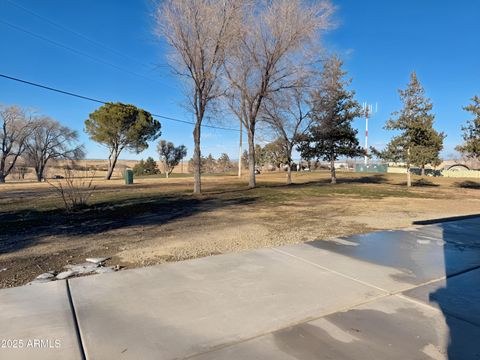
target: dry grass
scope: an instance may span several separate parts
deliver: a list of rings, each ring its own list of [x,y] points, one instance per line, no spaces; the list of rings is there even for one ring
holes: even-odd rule
[[[478,213],[480,208],[480,192],[470,180],[467,184],[461,179],[415,177],[415,187],[406,189],[404,176],[395,174],[369,174],[339,173],[339,185],[329,185],[327,173],[294,173],[294,186],[285,186],[285,173],[269,173],[258,176],[259,188],[250,190],[246,187],[247,179],[239,179],[234,176],[213,176],[204,178],[203,196],[192,197],[193,178],[153,178],[137,179],[134,185],[127,186],[120,180],[107,181],[96,179],[93,184],[98,188],[90,200],[91,206],[72,215],[63,212],[61,200],[49,188],[48,184],[28,183],[7,184],[0,186],[0,264],[9,270],[0,273],[0,287],[22,284],[30,280],[42,270],[59,270],[68,263],[81,262],[88,256],[113,256],[112,262],[132,267],[214,254],[319,239],[323,239],[380,229],[392,229],[410,226],[413,221]]]

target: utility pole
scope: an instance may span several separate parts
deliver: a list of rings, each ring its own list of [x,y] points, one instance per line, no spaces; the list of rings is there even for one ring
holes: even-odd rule
[[[368,123],[369,117],[372,117],[374,113],[378,112],[378,103],[376,103],[375,111],[374,109],[373,111],[373,107],[371,104],[367,104],[367,102],[363,102],[363,112],[365,116],[366,123],[365,130],[365,151],[364,164],[367,165],[368,163]]]

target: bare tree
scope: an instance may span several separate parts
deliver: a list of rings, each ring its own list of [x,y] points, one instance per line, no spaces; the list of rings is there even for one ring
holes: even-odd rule
[[[317,43],[319,32],[329,27],[333,6],[327,1],[309,3],[303,0],[278,0],[270,2],[261,2],[248,12],[249,16],[244,20],[241,41],[235,48],[226,64],[226,71],[234,96],[241,100],[236,104],[241,107],[238,111],[239,117],[247,132],[249,151],[249,187],[256,187],[255,170],[255,134],[257,122],[262,109],[262,104],[269,95],[295,86],[296,80],[304,68],[308,48]]]
[[[223,92],[219,81],[222,72],[226,54],[239,37],[239,31],[243,11],[244,1],[238,0],[166,0],[158,7],[156,15],[159,35],[163,35],[174,51],[171,63],[178,75],[186,78],[189,89],[189,108],[193,111],[196,120],[193,133],[194,141],[194,193],[201,193],[201,154],[200,143],[202,122],[213,101],[221,96]]]
[[[34,167],[38,182],[42,181],[47,163],[51,160],[62,159],[74,160],[82,158],[84,155],[83,147],[76,144],[78,140],[78,133],[62,125],[57,121],[48,117],[36,118],[34,128],[31,134],[27,139],[25,146],[25,155],[27,162]]]
[[[292,154],[293,150],[299,143],[312,123],[312,119],[309,115],[308,95],[309,91],[309,87],[306,80],[299,81],[298,85],[287,91],[279,92],[274,94],[264,102],[264,111],[265,115],[261,118],[265,121],[276,136],[278,142],[284,152],[283,157],[285,159],[287,168],[287,184],[292,184],[291,169],[293,163]]]
[[[0,133],[0,183],[4,183],[6,178],[15,167],[16,162],[25,150],[26,140],[32,130],[32,126],[31,121],[25,116],[25,111],[17,106],[14,105],[5,107],[1,106],[0,111],[1,126]]]

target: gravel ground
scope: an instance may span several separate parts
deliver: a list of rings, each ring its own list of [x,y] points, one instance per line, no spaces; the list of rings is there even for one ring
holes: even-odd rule
[[[189,188],[191,180],[175,179],[168,183],[162,179],[140,183],[136,189],[143,199],[132,208],[122,203],[120,208],[97,210],[93,214],[68,216],[55,212],[51,215],[38,214],[41,223],[33,225],[27,221],[25,225],[20,221],[25,214],[25,208],[0,212],[0,218],[18,221],[0,229],[0,288],[24,285],[40,274],[49,271],[62,272],[66,265],[82,263],[88,257],[110,257],[105,266],[119,265],[124,269],[248,249],[275,246],[321,239],[328,240],[336,237],[382,229],[397,229],[411,226],[413,221],[479,213],[480,205],[480,190],[459,188],[452,182],[442,182],[437,186],[423,186],[407,191],[400,183],[403,178],[393,176],[380,183],[366,179],[359,180],[353,175],[341,175],[340,184],[334,187],[326,183],[326,174],[313,174],[293,179],[304,185],[279,186],[284,180],[284,174],[260,176],[260,189],[247,190],[241,182],[231,177],[206,178],[206,195],[195,198],[188,194],[165,202],[163,198],[173,196],[168,191],[181,192]],[[21,189],[0,189],[0,205],[11,200],[20,201],[16,194],[23,194],[21,206],[30,206],[27,202],[42,201],[53,194],[44,187],[34,184],[30,190],[26,184]],[[115,183],[100,190],[108,193],[126,192],[125,187]]]

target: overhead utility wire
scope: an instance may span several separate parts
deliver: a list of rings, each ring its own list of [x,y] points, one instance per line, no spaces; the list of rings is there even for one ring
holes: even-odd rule
[[[126,69],[104,60],[93,56],[64,44],[35,33],[23,28],[8,22],[0,19],[0,23],[1,23],[12,28],[25,33],[31,36],[54,45],[62,48],[100,63],[107,65],[116,69],[122,72],[128,73],[135,76],[140,77],[147,80],[156,82],[162,84],[156,80]]]
[[[148,64],[121,52],[107,45],[89,37],[77,31],[71,29],[54,21],[27,8],[11,0],[6,0],[7,2],[16,7],[31,15],[44,21],[57,28],[75,35],[95,45],[111,52],[126,59],[130,60],[149,68],[154,67],[169,67],[169,64],[158,64],[160,65],[152,64]]]
[[[101,100],[87,96],[82,95],[59,89],[33,82],[14,77],[0,73],[0,77],[32,86],[55,92],[66,95],[90,101],[103,104],[107,104],[107,101]],[[193,125],[196,123],[189,121],[175,118],[153,113],[150,114],[155,117],[159,118],[173,121]],[[234,131],[238,132],[239,129],[223,127],[205,124],[200,125],[203,127],[229,131]]]

